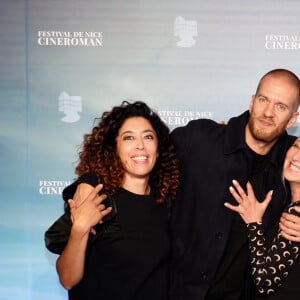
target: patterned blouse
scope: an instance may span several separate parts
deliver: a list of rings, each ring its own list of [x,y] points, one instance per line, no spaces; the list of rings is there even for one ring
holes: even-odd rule
[[[270,245],[267,249],[264,230],[262,223],[254,222],[247,224],[251,262],[252,275],[257,289],[260,294],[271,295],[281,286],[291,270],[293,265],[299,254],[300,247],[300,243],[289,241],[282,236],[280,229]],[[289,205],[285,211],[295,215],[300,216],[293,208],[296,206],[300,206],[300,200]]]

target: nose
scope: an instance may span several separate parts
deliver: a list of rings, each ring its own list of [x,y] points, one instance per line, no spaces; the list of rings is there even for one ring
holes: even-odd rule
[[[144,148],[144,143],[143,139],[139,138],[138,140],[137,138],[136,149],[143,150]]]
[[[269,103],[266,107],[264,111],[265,116],[270,117],[274,116],[274,107],[272,103]]]

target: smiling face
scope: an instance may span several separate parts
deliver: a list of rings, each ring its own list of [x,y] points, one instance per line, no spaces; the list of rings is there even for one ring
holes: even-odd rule
[[[288,80],[283,77],[267,76],[262,82],[256,94],[252,98],[250,105],[250,116],[248,124],[246,128],[246,137],[247,143],[252,149],[256,142],[262,142],[271,147],[284,132],[286,128],[290,128],[296,122],[298,115],[296,111],[297,105],[298,89]]]
[[[132,117],[125,121],[120,129],[116,139],[117,145],[117,151],[125,171],[125,176],[124,180],[125,184],[129,180],[135,178],[135,179],[139,178],[148,180],[151,172],[156,162],[158,155],[158,139],[156,133],[151,124],[148,120],[142,117]]]
[[[286,155],[283,168],[283,177],[291,183],[300,183],[300,138],[298,138],[290,148],[287,152]]]

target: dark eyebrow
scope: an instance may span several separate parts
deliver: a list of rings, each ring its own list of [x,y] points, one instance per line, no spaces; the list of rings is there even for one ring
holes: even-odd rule
[[[123,131],[125,132],[121,133],[122,135],[130,133],[136,133],[136,131],[132,130],[126,130],[128,131]],[[150,129],[145,129],[147,130],[142,131],[142,133],[148,133],[148,132],[156,134],[155,133],[155,131]]]

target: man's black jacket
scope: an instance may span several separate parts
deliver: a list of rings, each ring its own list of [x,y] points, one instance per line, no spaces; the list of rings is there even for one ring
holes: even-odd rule
[[[244,187],[249,178],[252,160],[246,155],[245,129],[249,116],[248,111],[239,116],[231,119],[227,125],[222,125],[210,120],[201,119],[192,121],[185,127],[176,128],[172,133],[172,137],[176,145],[181,165],[182,171],[179,193],[172,211],[171,229],[173,238],[173,251],[171,263],[171,300],[200,300],[204,298],[219,264],[230,232],[232,217],[234,213],[224,206],[224,202],[229,202],[236,205],[235,200],[231,197],[228,189],[234,178]],[[284,132],[270,152],[270,162],[264,174],[263,183],[265,191],[274,190],[272,200],[264,216],[264,221],[267,226],[274,224],[288,199],[285,187],[282,178],[282,166],[286,152],[295,139]]]

